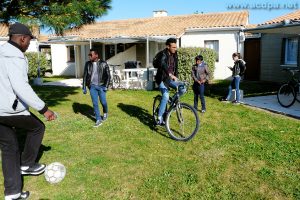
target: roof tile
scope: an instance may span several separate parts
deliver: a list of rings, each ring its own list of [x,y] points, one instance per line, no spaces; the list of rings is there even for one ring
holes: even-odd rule
[[[83,39],[100,38],[112,38],[120,36],[136,37],[155,36],[161,36],[172,35],[179,36],[183,34],[186,28],[194,27],[195,28],[203,28],[226,27],[246,26],[248,23],[248,19],[249,15],[248,11],[240,11],[238,12],[224,12],[216,13],[198,14],[186,15],[143,18],[120,20],[104,21],[82,26],[80,29],[74,29],[70,31],[65,31],[65,36],[78,36]]]

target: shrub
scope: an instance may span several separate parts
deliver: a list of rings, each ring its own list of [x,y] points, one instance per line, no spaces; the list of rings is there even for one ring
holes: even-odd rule
[[[213,78],[214,71],[215,67],[216,54],[214,50],[206,48],[196,47],[188,47],[186,48],[179,48],[178,51],[178,63],[179,79],[182,80],[187,80],[191,83],[192,83],[191,72],[192,67],[195,63],[195,57],[198,55],[202,55],[204,59],[204,60],[208,65],[208,66],[210,73],[210,80],[214,79]]]
[[[34,78],[38,76],[38,66],[40,66],[40,75],[41,77],[44,76],[46,70],[50,68],[50,64],[48,60],[46,58],[45,54],[41,53],[38,55],[40,53],[34,52],[27,52],[26,55],[28,59],[28,63],[29,67],[28,74],[29,78]]]

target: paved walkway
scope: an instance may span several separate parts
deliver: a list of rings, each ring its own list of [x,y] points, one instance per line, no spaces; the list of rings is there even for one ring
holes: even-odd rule
[[[282,107],[278,102],[277,100],[277,96],[275,95],[270,95],[268,96],[264,96],[252,97],[244,98],[243,101],[244,104],[256,107],[267,110],[277,113],[300,119],[300,103],[296,101],[291,107],[287,108]]]
[[[296,101],[292,107],[286,108],[283,107],[278,103],[276,95],[271,95],[267,96],[249,97],[243,99],[243,103],[250,106],[259,108],[267,110],[273,112],[289,116],[295,118],[300,119],[300,103]],[[59,81],[43,83],[43,85],[50,85],[70,87],[82,87],[82,80],[80,79],[67,79]]]
[[[42,84],[42,85],[57,86],[73,87],[82,87],[82,79],[77,79],[73,78],[75,79],[66,79],[58,81],[52,82],[47,82]]]

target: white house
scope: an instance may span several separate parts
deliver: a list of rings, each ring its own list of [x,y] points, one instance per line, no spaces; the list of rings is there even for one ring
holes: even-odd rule
[[[165,47],[165,40],[170,37],[175,37],[178,41],[178,47],[206,47],[214,49],[218,55],[214,77],[217,79],[227,79],[231,74],[227,67],[233,64],[231,56],[233,52],[240,52],[243,54],[244,29],[248,24],[248,19],[249,15],[248,11],[214,13],[171,16],[167,16],[167,11],[154,11],[154,16],[150,18],[104,21],[84,26],[79,29],[66,32],[63,37],[57,36],[49,36],[48,44],[51,44],[52,67],[53,75],[66,75],[78,77],[82,77],[84,64],[88,59],[87,55],[90,48],[97,48],[101,53],[101,57],[106,60],[111,64],[121,64],[124,69],[124,63],[128,61],[140,61],[143,67],[151,67],[153,58],[157,52]]]

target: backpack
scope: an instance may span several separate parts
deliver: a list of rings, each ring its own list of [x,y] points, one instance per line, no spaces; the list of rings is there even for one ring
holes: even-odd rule
[[[153,62],[152,63],[154,68],[160,68],[161,66],[161,60],[163,55],[163,51],[160,51],[160,53],[159,51],[153,59]]]
[[[240,74],[242,77],[245,73],[246,69],[246,64],[245,66],[246,62],[242,60],[240,60],[239,69],[240,67]]]

